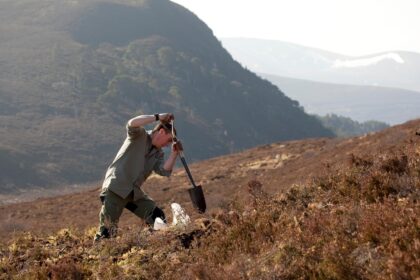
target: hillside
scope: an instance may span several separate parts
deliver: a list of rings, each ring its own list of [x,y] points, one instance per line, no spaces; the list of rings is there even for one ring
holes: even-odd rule
[[[65,185],[76,185],[102,179],[106,166],[110,163],[125,135],[124,127],[127,120],[136,115],[160,112],[173,112],[177,119],[177,126],[191,161],[208,158],[276,141],[333,135],[317,119],[304,113],[297,102],[287,97],[273,85],[240,66],[221,45],[206,25],[192,13],[178,5],[166,0],[150,0],[136,1],[122,0],[102,1],[98,0],[76,1],[27,0],[17,1],[0,1],[0,67],[0,132],[2,136],[0,147],[0,194],[25,193],[38,187],[61,187]]]
[[[420,117],[420,92],[406,90],[402,89],[377,86],[363,86],[338,84],[315,82],[306,80],[290,78],[267,74],[259,73],[260,76],[268,80],[281,89],[286,95],[300,103],[304,107],[306,112],[319,115],[334,114],[345,116],[360,122],[374,120],[389,123],[393,125],[403,123],[409,120]]]
[[[122,219],[120,238],[92,245],[99,205],[98,190],[2,207],[0,213],[2,244],[0,248],[0,273],[9,277],[27,277],[75,278],[172,279],[293,279],[297,278],[332,279],[417,279],[420,275],[419,221],[420,169],[420,119],[366,136],[346,139],[317,139],[275,143],[234,154],[192,164],[192,172],[205,189],[210,211],[201,216],[193,212],[186,193],[187,182],[183,171],[177,170],[170,180],[154,178],[148,182],[146,189],[168,210],[169,201],[179,201],[195,219],[189,227],[160,232],[151,232],[126,212]]]
[[[337,137],[342,137],[357,136],[379,131],[389,127],[389,125],[385,123],[376,121],[368,121],[360,123],[349,118],[332,114],[328,114],[324,116],[320,116],[314,115],[322,122],[324,126],[330,129],[334,132]]]

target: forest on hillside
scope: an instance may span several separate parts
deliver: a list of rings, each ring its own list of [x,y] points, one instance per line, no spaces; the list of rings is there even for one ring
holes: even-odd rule
[[[7,41],[0,41],[0,61],[4,70],[0,79],[0,132],[2,136],[0,166],[5,172],[0,181],[0,192],[8,193],[40,186],[59,186],[100,180],[124,138],[126,121],[136,115],[170,111],[175,114],[179,135],[184,142],[188,158],[192,161],[216,156],[275,141],[334,135],[314,117],[307,115],[297,102],[286,97],[278,88],[239,65],[222,47],[209,28],[191,12],[169,1],[119,1],[103,2],[94,0],[83,2],[65,1],[61,2],[25,0],[22,4],[9,1],[0,3],[1,21]]]

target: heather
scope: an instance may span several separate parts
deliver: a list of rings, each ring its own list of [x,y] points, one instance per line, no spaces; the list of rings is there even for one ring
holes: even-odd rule
[[[272,194],[265,191],[266,187],[258,180],[248,181],[246,194],[238,192],[228,204],[206,216],[199,217],[186,228],[173,228],[167,231],[152,231],[142,226],[127,226],[121,229],[119,238],[93,243],[94,227],[86,230],[63,229],[52,235],[35,235],[24,233],[3,244],[0,251],[1,262],[0,267],[1,279],[240,279],[418,279],[420,275],[420,226],[419,222],[420,150],[414,141],[408,141],[404,145],[373,155],[348,155],[348,161],[333,165],[325,164],[322,174],[315,176],[306,184],[295,184],[286,191]]]

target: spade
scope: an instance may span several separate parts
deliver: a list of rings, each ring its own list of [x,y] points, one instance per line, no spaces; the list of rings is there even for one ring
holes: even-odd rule
[[[194,207],[198,210],[199,213],[204,213],[206,209],[206,203],[202,187],[199,185],[197,186],[194,181],[186,161],[184,156],[183,149],[181,142],[177,139],[174,129],[174,122],[172,119],[171,123],[172,127],[172,138],[173,142],[177,147],[181,161],[185,169],[189,179],[192,184],[192,188],[188,189],[189,194]]]

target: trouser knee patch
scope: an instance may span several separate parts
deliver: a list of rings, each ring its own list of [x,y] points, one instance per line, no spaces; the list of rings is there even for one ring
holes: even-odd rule
[[[131,202],[128,202],[125,207],[125,208],[134,213],[135,209],[136,210],[138,206],[135,204]]]

